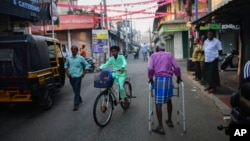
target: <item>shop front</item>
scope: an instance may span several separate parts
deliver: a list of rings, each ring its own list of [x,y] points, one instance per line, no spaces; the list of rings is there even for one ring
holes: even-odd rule
[[[224,50],[222,51],[227,52],[231,48],[235,48],[239,50],[239,59],[238,70],[239,78],[241,77],[242,73],[242,69],[245,64],[250,58],[250,51],[249,47],[250,41],[250,30],[249,23],[250,25],[250,20],[249,16],[245,16],[249,13],[246,12],[249,11],[250,1],[242,0],[232,0],[205,16],[192,23],[198,27],[206,23],[215,23],[213,22],[221,23],[220,37],[221,37],[222,42]],[[229,45],[232,44],[232,47]]]
[[[93,55],[93,51],[91,47],[92,45],[92,29],[94,29],[98,27],[99,21],[98,23],[97,19],[94,14],[84,15],[78,15],[74,14],[76,15],[59,15],[59,19],[60,21],[58,25],[51,25],[53,24],[42,26],[33,26],[31,27],[32,31],[32,34],[47,35],[54,34],[56,38],[58,38],[61,42],[63,44],[70,50],[71,45],[75,45],[79,47],[79,49],[81,48],[84,43],[87,54],[87,57],[92,57]]]
[[[222,44],[223,50],[223,54],[230,53],[231,49],[233,49],[238,50],[239,48],[239,41],[238,41],[240,30],[240,26],[239,24],[227,23],[223,23],[221,24],[220,33],[220,39]]]
[[[161,24],[159,31],[159,38],[164,40],[166,43],[166,51],[172,52],[174,54],[175,58],[180,59],[187,58],[188,44],[188,40],[185,39],[188,39],[188,28],[186,25],[185,21],[170,21],[172,22],[168,22]]]
[[[32,24],[39,24],[41,23],[50,21],[50,16],[48,10],[49,12],[50,3],[41,3],[40,4],[38,0],[1,0],[0,3],[0,14],[1,20],[0,25],[0,33],[3,34],[12,34],[16,32],[19,32],[28,34],[29,32],[29,26]]]

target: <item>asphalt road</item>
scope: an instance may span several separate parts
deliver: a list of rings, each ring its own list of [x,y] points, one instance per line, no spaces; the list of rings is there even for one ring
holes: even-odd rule
[[[132,100],[131,106],[127,111],[123,111],[120,105],[116,106],[110,123],[106,127],[101,128],[96,125],[93,119],[93,109],[94,101],[100,90],[93,87],[93,80],[95,73],[88,73],[82,82],[82,89],[81,93],[83,101],[78,111],[73,111],[73,95],[71,87],[67,80],[65,85],[57,95],[56,103],[53,108],[48,111],[39,110],[38,108],[28,104],[20,105],[13,105],[0,108],[0,141],[118,141],[167,141],[224,141],[228,141],[229,137],[222,132],[217,130],[217,126],[224,123],[222,114],[218,107],[209,99],[203,95],[200,89],[197,89],[193,81],[188,77],[186,73],[183,73],[184,90],[185,98],[186,124],[186,133],[182,135],[182,124],[178,126],[177,121],[182,122],[182,117],[176,115],[182,104],[181,97],[173,97],[173,102],[174,106],[173,113],[174,128],[169,128],[165,123],[164,126],[166,135],[160,135],[148,132],[148,88],[146,68],[147,68],[147,62],[144,62],[141,58],[135,61],[130,54],[128,61],[129,78],[130,76],[133,89],[133,95],[137,97]],[[162,108],[165,112],[163,120],[166,120],[166,105]],[[154,123],[153,128],[157,125],[155,114],[153,116]]]

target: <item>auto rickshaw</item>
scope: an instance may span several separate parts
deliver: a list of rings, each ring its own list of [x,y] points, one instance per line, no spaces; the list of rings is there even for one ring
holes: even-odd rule
[[[58,89],[59,89],[63,86],[65,81],[64,60],[61,49],[61,43],[56,39],[48,37],[36,35],[9,35],[7,36],[0,36],[0,103],[23,103],[32,102],[38,104],[45,109],[50,109],[53,105],[55,99],[55,95]]]

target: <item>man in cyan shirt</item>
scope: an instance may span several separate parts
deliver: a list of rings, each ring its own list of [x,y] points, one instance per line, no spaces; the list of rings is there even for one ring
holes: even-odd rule
[[[166,46],[164,42],[159,41],[156,45],[156,53],[155,53],[151,55],[149,64],[148,69],[148,73],[149,83],[153,83],[153,87],[155,90],[155,98],[156,110],[158,121],[159,126],[151,131],[164,135],[165,133],[162,122],[162,104],[167,103],[168,117],[166,121],[166,123],[169,127],[173,127],[173,123],[171,118],[172,114],[172,104],[171,99],[173,95],[173,85],[172,78],[174,73],[177,77],[177,83],[179,83],[182,81],[181,78],[181,71],[173,55],[169,52],[165,52],[165,50]],[[153,81],[153,77],[155,77],[154,83]]]
[[[89,69],[89,65],[87,61],[80,55],[78,53],[78,47],[76,46],[72,46],[71,48],[72,56],[67,57],[66,60],[64,67],[65,69],[66,74],[68,77],[70,81],[70,83],[73,89],[75,95],[74,96],[74,106],[73,110],[75,111],[78,110],[79,106],[79,105],[82,101],[81,94],[80,96],[81,84],[82,78],[84,77],[86,73],[86,69]]]
[[[104,69],[110,66],[112,66],[113,70],[115,71],[112,75],[114,79],[114,82],[119,85],[119,93],[121,98],[126,101],[128,100],[127,97],[124,87],[124,85],[127,75],[127,63],[125,57],[123,55],[119,55],[120,49],[120,47],[118,46],[112,46],[110,49],[112,55],[107,62],[106,62],[100,66],[100,69]]]

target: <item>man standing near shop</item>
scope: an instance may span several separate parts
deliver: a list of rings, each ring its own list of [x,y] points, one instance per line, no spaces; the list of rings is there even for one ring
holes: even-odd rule
[[[207,34],[207,38],[204,43],[203,48],[204,53],[205,57],[205,65],[206,81],[209,87],[205,88],[205,91],[208,91],[208,93],[215,93],[216,91],[216,87],[220,87],[220,81],[218,65],[218,58],[222,53],[222,48],[221,43],[218,39],[214,37],[214,34],[212,30],[209,30]]]
[[[66,61],[64,66],[66,73],[66,74],[70,81],[70,83],[73,89],[74,93],[74,106],[73,110],[75,111],[79,109],[79,105],[82,101],[82,99],[80,93],[81,89],[81,85],[82,77],[83,79],[86,73],[86,71],[89,67],[89,65],[87,62],[82,56],[78,54],[78,47],[76,46],[72,46],[71,49],[72,55],[66,58]]]
[[[87,55],[85,47],[85,44],[83,44],[81,49],[80,50],[80,55],[85,58],[83,59],[86,59]]]

